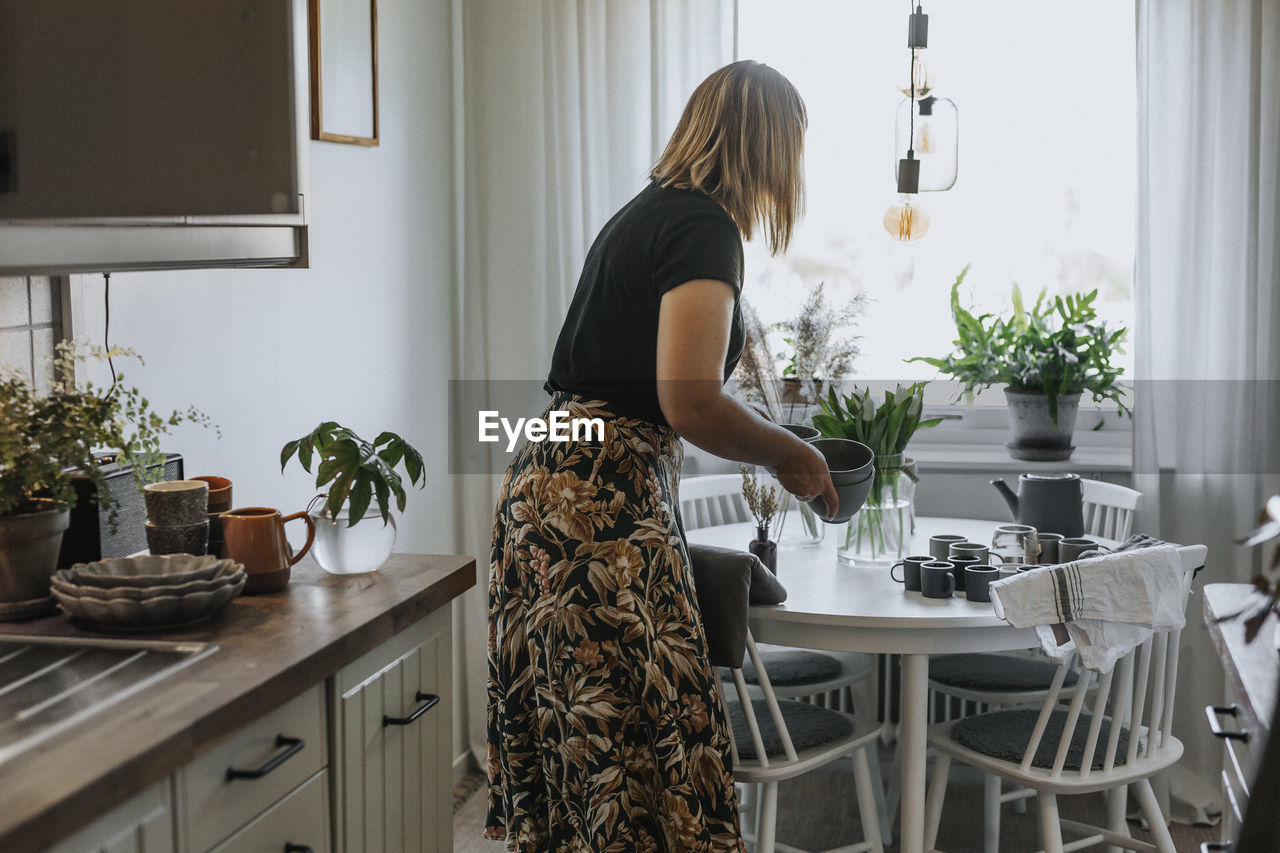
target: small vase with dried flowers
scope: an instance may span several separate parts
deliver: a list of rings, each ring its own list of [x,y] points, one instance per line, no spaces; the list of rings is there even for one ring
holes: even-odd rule
[[[771,525],[774,519],[780,515],[783,493],[781,489],[761,484],[755,474],[744,465],[740,467],[743,480],[742,492],[747,505],[755,520],[757,529],[756,538],[749,543],[748,550],[760,559],[763,564],[772,572],[776,573],[777,543],[771,536]]]

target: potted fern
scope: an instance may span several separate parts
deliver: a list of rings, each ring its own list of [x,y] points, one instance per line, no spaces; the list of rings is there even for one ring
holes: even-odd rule
[[[397,434],[383,431],[371,442],[333,421],[322,422],[310,433],[283,445],[280,457],[282,472],[295,453],[304,470],[310,473],[316,464],[316,489],[328,489],[316,495],[307,509],[315,526],[314,554],[321,567],[334,574],[357,574],[376,570],[393,552],[397,528],[391,512],[391,498],[402,513],[407,502],[404,483],[396,468],[402,467],[411,485],[425,486],[424,464],[421,454]],[[382,519],[381,527],[371,522],[378,518]],[[365,521],[358,531],[354,529],[360,521]]]
[[[138,389],[126,383],[122,372],[107,386],[75,382],[76,365],[89,359],[139,358],[131,349],[86,347],[65,341],[55,348],[50,389],[42,394],[24,372],[0,372],[0,621],[36,617],[54,609],[49,580],[57,565],[62,536],[69,523],[69,513],[77,500],[73,476],[88,475],[112,525],[115,521],[113,496],[98,465],[104,450],[112,452],[114,461],[131,470],[139,489],[163,470],[160,438],[184,421],[209,425],[207,416],[193,408],[164,415],[154,410]]]
[[[908,361],[923,361],[957,380],[969,402],[977,391],[1003,384],[1013,433],[1009,448],[1013,458],[1045,461],[1066,460],[1074,449],[1071,442],[1080,397],[1087,392],[1095,402],[1111,401],[1122,415],[1128,412],[1118,380],[1122,371],[1111,362],[1127,336],[1126,328],[1113,329],[1098,318],[1095,303],[1098,290],[1079,295],[1056,296],[1050,301],[1042,290],[1031,309],[1025,308],[1019,288],[1014,284],[1011,299],[1012,313],[1006,319],[990,314],[975,315],[959,304],[959,289],[970,268],[965,266],[951,288],[951,311],[957,330],[954,353],[941,358],[917,357]]]

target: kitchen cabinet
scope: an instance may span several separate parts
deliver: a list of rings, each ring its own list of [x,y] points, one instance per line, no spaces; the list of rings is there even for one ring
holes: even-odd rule
[[[177,814],[181,815],[179,850],[202,851],[210,849],[320,773],[328,763],[326,735],[327,717],[322,685],[315,685],[299,696],[266,714],[176,773]],[[311,826],[303,825],[315,836],[304,842],[316,850],[325,849],[326,823],[313,813]]]
[[[1269,727],[1276,704],[1280,659],[1276,647],[1274,621],[1267,622],[1252,643],[1245,643],[1243,621],[1239,619],[1217,620],[1239,612],[1252,601],[1253,586],[1245,584],[1209,584],[1204,589],[1205,621],[1214,644],[1222,660],[1225,678],[1223,704],[1206,708],[1207,726],[1222,741],[1223,761],[1220,779],[1224,802],[1220,845],[1208,849],[1229,850],[1238,838],[1256,784],[1261,784],[1259,770],[1269,738]],[[1259,818],[1269,811],[1274,820],[1274,810],[1260,810]]]
[[[343,851],[410,851],[414,853],[442,853],[452,850],[452,809],[450,775],[451,703],[447,700],[451,659],[448,615],[444,610],[434,613],[344,668],[330,682],[330,706],[333,710],[331,759],[334,775],[334,806],[336,849]]]
[[[46,0],[42,2],[0,4],[0,150],[0,275],[223,266],[306,265],[307,0],[193,0],[179,4],[166,0]]]

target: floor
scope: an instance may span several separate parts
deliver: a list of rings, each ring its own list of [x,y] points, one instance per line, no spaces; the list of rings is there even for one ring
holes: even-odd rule
[[[803,850],[820,851],[862,840],[851,771],[835,765],[780,785],[778,840]],[[979,777],[963,778],[957,770],[947,791],[940,837],[949,853],[982,853],[982,788]],[[463,779],[455,791],[454,853],[504,853],[504,844],[481,838],[485,818],[486,800],[481,774],[474,773]],[[1006,805],[1001,819],[1001,853],[1026,853],[1040,848],[1034,799],[1024,815],[1016,814],[1012,805]],[[1100,794],[1086,797],[1060,798],[1061,811],[1065,818],[1103,822],[1105,813]],[[1199,853],[1201,842],[1217,840],[1217,827],[1173,825],[1171,831],[1178,853]],[[1150,837],[1132,822],[1129,826],[1135,838],[1144,839]],[[813,815],[833,816],[825,820],[814,820]],[[887,766],[887,754],[881,764]]]

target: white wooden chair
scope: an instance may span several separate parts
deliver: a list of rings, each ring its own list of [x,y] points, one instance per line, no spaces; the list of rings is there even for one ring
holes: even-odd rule
[[[939,719],[944,721],[963,716],[969,711],[984,712],[1011,706],[1043,702],[1056,676],[1056,667],[1045,661],[1015,654],[957,654],[933,658],[930,667],[930,691],[931,709],[940,707]],[[1084,535],[1101,537],[1122,542],[1131,535],[1134,512],[1142,505],[1142,493],[1130,488],[1098,480],[1081,480],[1084,509]],[[1026,787],[1003,792],[998,777],[988,776],[984,799],[987,827],[985,853],[998,851],[999,809],[1004,803],[1015,802],[1019,812],[1024,811],[1023,800],[1035,793]],[[1068,672],[1059,697],[1063,701],[1073,698],[1077,673]]]
[[[1040,705],[1001,709],[932,725],[927,740],[938,756],[931,781],[926,806],[926,849],[935,849],[950,762],[956,760],[1038,793],[1045,853],[1057,853],[1102,843],[1136,851],[1176,852],[1148,779],[1179,760],[1183,744],[1170,733],[1176,688],[1179,631],[1159,631],[1120,660],[1111,672],[1100,675],[1082,668],[1070,706],[1062,706],[1062,687],[1073,660],[1062,663]],[[1108,827],[1097,827],[1059,818],[1056,796],[1101,792],[1107,793]],[[1133,841],[1127,829],[1124,811],[1126,787],[1131,784],[1156,843]],[[1206,547],[1198,545],[1179,548],[1183,571],[1190,574],[1205,561]],[[1062,828],[1085,833],[1085,837],[1063,845]],[[988,821],[987,833],[999,830]]]
[[[743,806],[744,816],[753,819],[756,853],[796,850],[776,842],[777,782],[796,777],[844,757],[852,759],[858,808],[865,840],[839,848],[840,853],[884,852],[875,792],[879,787],[879,780],[873,778],[868,756],[874,754],[880,729],[874,720],[792,699],[780,699],[772,687],[763,657],[748,631],[747,652],[757,676],[758,686],[748,686],[741,668],[731,668],[737,698],[727,700],[727,711],[732,727],[732,757],[735,782],[759,787],[759,793]]]
[[[869,654],[806,650],[763,645],[758,649],[773,679],[772,688],[779,697],[798,699],[847,714],[859,714],[863,720],[875,720],[874,694],[877,672],[877,658]],[[742,478],[740,474],[716,474],[682,478],[679,485],[680,514],[686,531],[707,527],[753,520],[742,495]],[[877,780],[875,794],[882,838],[891,839],[892,822],[886,808],[877,754],[873,750],[869,757]],[[755,666],[747,666],[742,674],[749,684],[757,684]]]
[[[1142,505],[1143,496],[1141,492],[1121,485],[1095,480],[1082,480],[1084,512],[1084,535],[1101,537],[1122,542],[1131,536],[1134,514]]]

